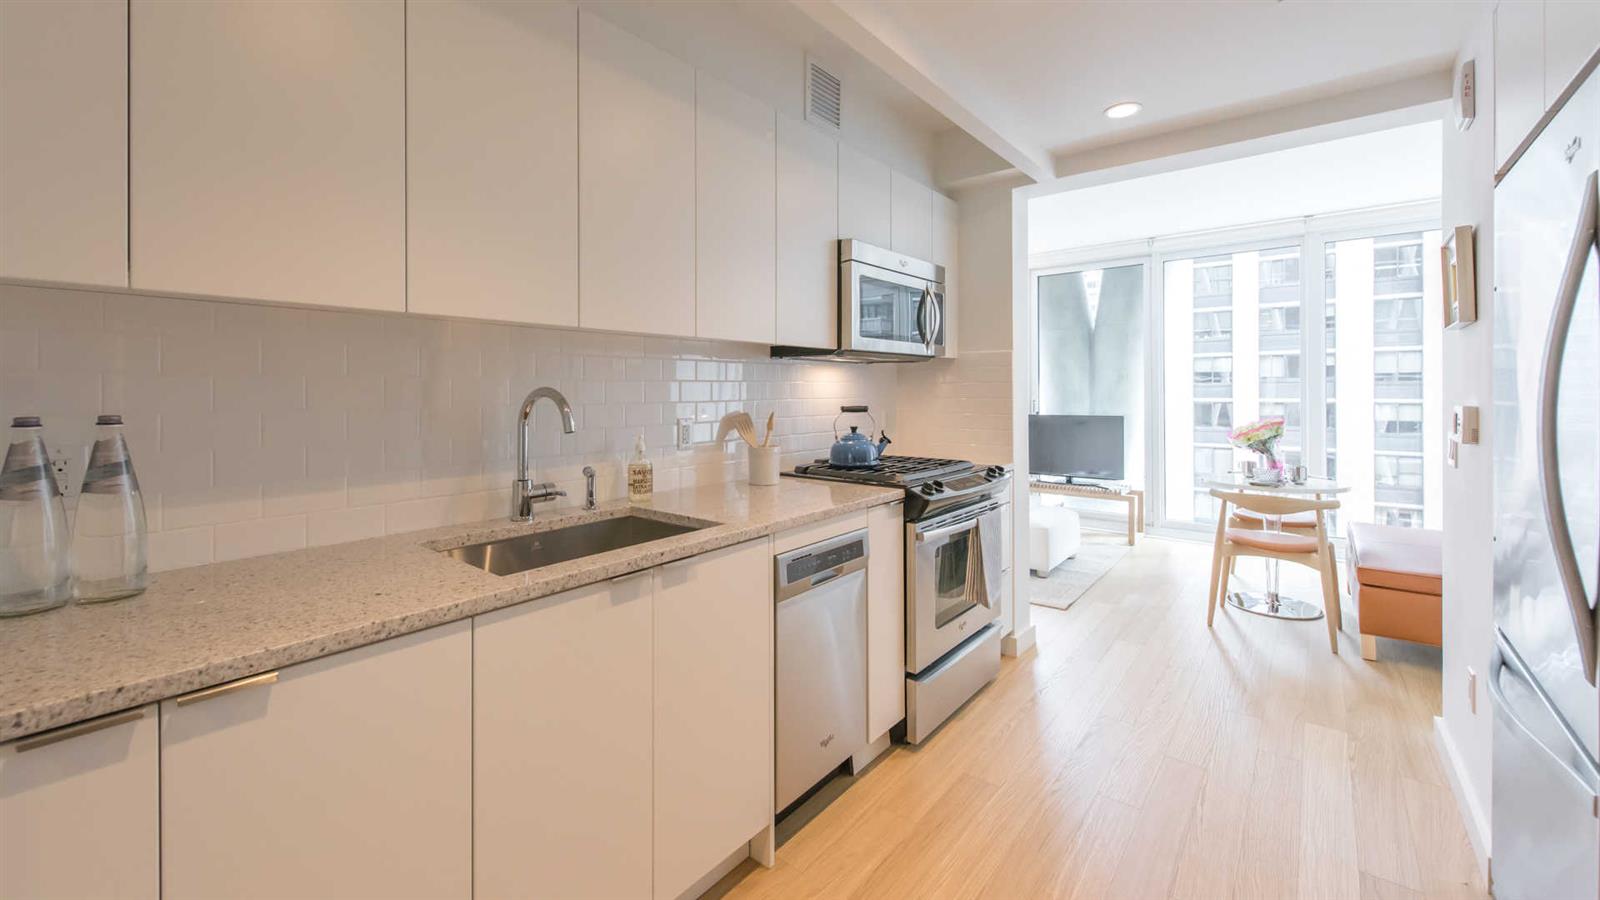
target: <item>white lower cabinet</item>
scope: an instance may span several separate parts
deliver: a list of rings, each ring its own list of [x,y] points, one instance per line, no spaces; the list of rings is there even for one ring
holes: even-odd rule
[[[869,526],[867,699],[868,741],[875,741],[905,717],[904,546],[905,529],[903,501],[874,508],[868,512]]]
[[[160,895],[159,784],[156,707],[150,706],[97,719],[0,745],[0,898],[7,900],[41,900],[102,897],[154,899]]]
[[[471,895],[472,660],[471,622],[461,621],[281,669],[275,681],[258,676],[161,703],[161,865],[163,898],[439,898]]]
[[[479,616],[474,622],[474,897],[645,898],[652,887],[652,574],[647,571]]]
[[[764,538],[660,568],[655,575],[654,824],[654,898],[675,899],[772,822],[774,750],[772,543]]]

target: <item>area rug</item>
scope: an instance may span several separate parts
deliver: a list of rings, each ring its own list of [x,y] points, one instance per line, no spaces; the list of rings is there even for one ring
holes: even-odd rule
[[[1132,549],[1126,542],[1125,534],[1087,531],[1083,532],[1079,553],[1059,565],[1045,578],[1034,577],[1031,572],[1027,573],[1025,583],[1029,590],[1030,603],[1058,609],[1067,609],[1082,596]]]

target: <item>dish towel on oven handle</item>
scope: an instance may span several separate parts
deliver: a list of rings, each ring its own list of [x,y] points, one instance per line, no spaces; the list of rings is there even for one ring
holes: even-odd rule
[[[977,522],[976,533],[969,545],[969,562],[965,592],[974,602],[989,609],[998,609],[1001,601],[1001,536],[999,532],[1002,519],[998,509],[982,513]]]

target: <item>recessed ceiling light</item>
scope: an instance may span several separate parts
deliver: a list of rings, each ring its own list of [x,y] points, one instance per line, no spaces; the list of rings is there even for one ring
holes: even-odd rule
[[[1105,116],[1112,119],[1123,119],[1134,115],[1142,110],[1142,103],[1127,101],[1117,103],[1107,107],[1104,111]]]

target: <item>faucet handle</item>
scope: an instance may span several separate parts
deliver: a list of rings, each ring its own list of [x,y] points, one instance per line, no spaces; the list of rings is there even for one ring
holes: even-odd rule
[[[587,465],[583,468],[582,473],[585,477],[586,481],[586,487],[585,510],[593,510],[597,508],[596,485],[596,473],[593,467]]]

